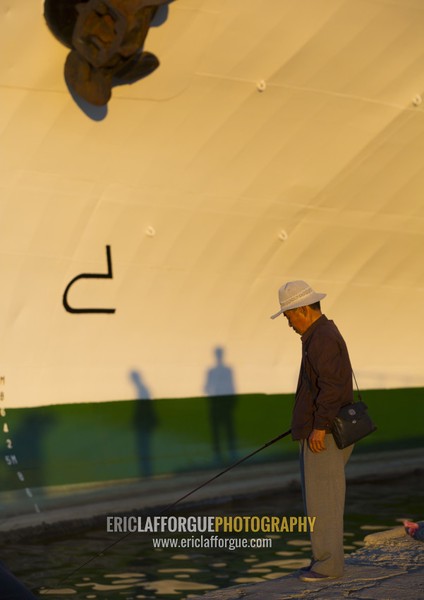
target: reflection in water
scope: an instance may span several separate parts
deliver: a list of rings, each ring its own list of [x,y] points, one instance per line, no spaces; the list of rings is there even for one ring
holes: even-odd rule
[[[193,581],[185,581],[183,582],[173,579],[169,580],[160,580],[146,584],[146,589],[153,590],[158,595],[174,595],[180,592],[205,592],[217,589],[217,586],[205,583],[201,583]]]
[[[134,421],[137,439],[137,452],[139,463],[139,472],[142,477],[150,477],[153,471],[151,450],[152,442],[152,436],[154,429],[158,426],[158,421],[154,404],[151,398],[150,391],[144,383],[140,372],[133,369],[130,373],[130,377],[135,387],[138,401],[135,408]]]
[[[223,449],[224,444],[227,445],[230,462],[234,462],[237,458],[236,453],[236,445],[234,421],[234,411],[236,403],[235,389],[233,373],[231,368],[224,364],[224,348],[218,347],[214,350],[216,361],[216,365],[207,371],[206,380],[204,387],[204,391],[209,398],[209,411],[212,436],[212,442],[215,460],[217,464],[224,464]]]
[[[77,594],[76,590],[72,588],[50,588],[52,589],[44,590],[40,590],[37,594],[44,596],[68,596],[73,595],[75,598],[75,594]]]

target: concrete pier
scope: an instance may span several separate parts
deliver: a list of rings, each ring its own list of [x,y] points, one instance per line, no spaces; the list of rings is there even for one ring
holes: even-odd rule
[[[0,493],[0,540],[5,541],[11,537],[15,539],[26,536],[30,532],[41,533],[45,530],[58,528],[63,532],[84,524],[104,522],[105,515],[146,510],[156,512],[168,506],[219,472],[212,470],[133,480],[107,481],[99,483],[57,487],[34,490],[34,499],[29,499],[23,490]],[[216,504],[227,499],[250,495],[282,492],[290,486],[300,486],[298,460],[285,460],[267,463],[244,463],[197,491],[182,502],[179,507],[190,504]],[[385,480],[424,471],[424,452],[420,449],[407,449],[401,451],[354,454],[348,464],[346,474],[347,482]],[[40,512],[34,512],[34,500],[39,495],[42,501],[39,502]]]
[[[191,600],[282,600],[340,600],[344,598],[351,600],[422,600],[424,596],[424,543],[414,540],[404,533],[403,526],[370,535],[365,538],[365,546],[346,558],[345,576],[340,579],[314,583],[303,582],[298,579],[299,571],[268,582],[233,587],[208,593],[201,596],[190,596]]]

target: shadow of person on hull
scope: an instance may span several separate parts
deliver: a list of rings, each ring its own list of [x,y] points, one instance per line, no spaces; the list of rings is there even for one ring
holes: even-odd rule
[[[233,462],[237,459],[236,444],[236,438],[234,420],[234,412],[236,405],[235,387],[233,371],[228,365],[224,364],[224,348],[220,347],[215,347],[214,352],[216,360],[216,365],[207,370],[204,391],[209,398],[209,412],[212,440],[212,446],[216,465],[222,465],[228,462]],[[228,452],[228,458],[224,459],[224,445],[226,445]]]
[[[10,440],[11,450],[17,457],[19,462],[16,468],[16,474],[19,479],[21,489],[25,488],[28,498],[42,511],[45,497],[45,487],[49,485],[47,460],[48,456],[47,439],[55,421],[54,417],[50,415],[44,409],[36,408],[29,411],[17,424],[15,431]]]
[[[130,372],[130,377],[136,389],[137,399],[134,412],[134,422],[136,434],[136,444],[139,467],[139,474],[143,477],[152,477],[153,471],[152,454],[151,450],[152,446],[152,434],[158,424],[158,420],[154,404],[149,390],[143,381],[141,373],[135,369]]]

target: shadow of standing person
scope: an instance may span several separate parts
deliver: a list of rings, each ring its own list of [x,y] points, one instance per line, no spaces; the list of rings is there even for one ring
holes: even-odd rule
[[[152,442],[152,434],[158,423],[156,411],[148,389],[143,382],[142,377],[139,371],[134,370],[130,372],[130,377],[135,386],[137,395],[137,400],[134,413],[134,421],[136,433],[136,444],[139,467],[139,474],[143,477],[149,477],[153,474],[151,448]]]
[[[223,452],[223,447],[225,443],[228,450],[228,458],[230,462],[236,460],[236,443],[234,421],[234,411],[236,404],[235,388],[234,381],[233,372],[231,368],[224,364],[224,349],[221,347],[216,347],[214,351],[216,361],[216,365],[207,371],[204,391],[209,397],[209,411],[212,439],[212,444],[215,462],[220,465],[225,463]]]
[[[13,453],[17,456],[19,463],[18,471],[22,471],[21,475],[24,486],[28,491],[31,490],[30,497],[39,510],[43,510],[43,500],[49,496],[45,494],[46,487],[52,483],[48,478],[46,459],[48,457],[47,438],[50,431],[52,430],[55,419],[45,408],[29,409],[23,414],[25,415],[19,423],[15,432],[10,434],[9,447]]]

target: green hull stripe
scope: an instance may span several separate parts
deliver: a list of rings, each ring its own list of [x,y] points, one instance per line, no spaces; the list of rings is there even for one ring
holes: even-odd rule
[[[293,395],[273,395],[255,394],[232,397],[118,401],[16,409],[8,409],[7,414],[8,433],[3,433],[4,459],[0,467],[1,491],[23,488],[17,475],[17,470],[25,475],[25,488],[122,479],[205,469],[225,465],[250,452],[289,428]],[[424,421],[424,389],[413,389],[364,391],[363,397],[379,430],[358,444],[356,451],[365,451],[422,446],[422,425]],[[262,461],[296,456],[297,444],[286,438],[257,455],[253,460]],[[12,454],[17,458],[17,464],[9,465]]]

